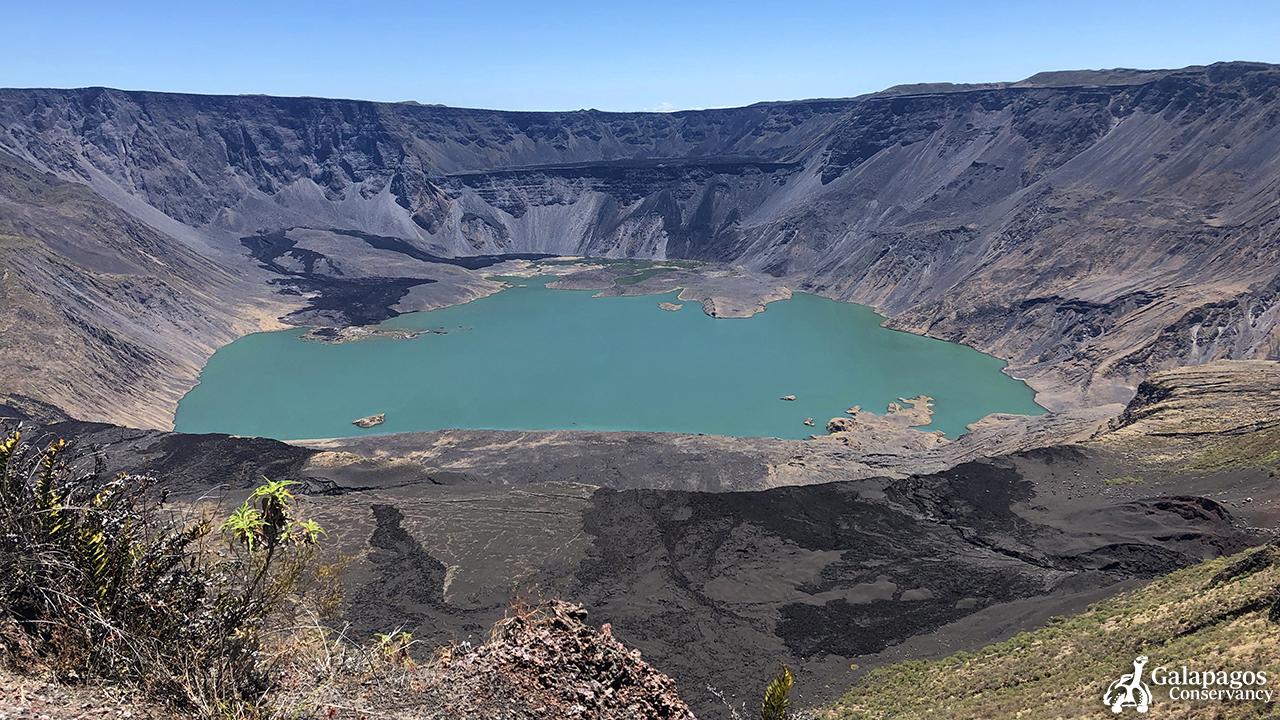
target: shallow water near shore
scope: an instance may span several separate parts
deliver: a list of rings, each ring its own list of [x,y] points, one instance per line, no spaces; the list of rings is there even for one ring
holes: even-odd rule
[[[1002,373],[1005,362],[967,347],[885,329],[872,309],[800,293],[748,319],[713,319],[695,301],[674,312],[659,308],[658,302],[679,303],[674,294],[593,299],[593,292],[546,289],[551,276],[513,281],[526,284],[463,305],[400,316],[382,327],[443,332],[410,339],[381,338],[333,345],[299,341],[304,329],[249,335],[217,351],[202,372],[199,384],[180,401],[174,424],[179,431],[297,439],[454,428],[517,430],[631,430],[793,438],[825,433],[824,424],[855,404],[878,414],[899,397],[931,396],[935,399],[933,424],[919,429],[958,436],[967,425],[993,412],[1041,414],[1029,386]],[[351,425],[351,420],[385,412],[386,423],[367,430]],[[802,424],[810,416],[817,427]]]

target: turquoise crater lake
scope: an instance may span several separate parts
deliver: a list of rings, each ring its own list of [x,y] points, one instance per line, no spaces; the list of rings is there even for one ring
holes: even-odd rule
[[[549,290],[542,285],[555,278],[541,277],[468,304],[400,316],[383,327],[447,331],[408,339],[382,338],[332,345],[300,341],[303,330],[251,334],[217,351],[202,372],[199,384],[180,401],[175,421],[177,431],[298,439],[455,428],[529,430],[565,429],[654,431],[793,438],[825,433],[824,424],[855,404],[879,414],[898,397],[933,396],[934,422],[921,430],[941,430],[954,439],[967,425],[993,412],[1041,414],[1029,386],[1002,373],[1005,362],[967,347],[885,329],[872,309],[805,294],[769,304],[767,311],[748,319],[712,319],[694,302],[675,312],[660,309],[658,301],[679,302],[673,295],[592,298],[592,291]],[[350,421],[385,412],[386,424],[364,431]],[[818,427],[802,424],[810,416]]]

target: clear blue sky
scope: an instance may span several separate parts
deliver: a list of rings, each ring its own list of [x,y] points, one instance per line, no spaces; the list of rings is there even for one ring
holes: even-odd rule
[[[861,1],[647,0],[616,2],[477,0],[470,1],[199,1],[5,0],[0,87],[73,87],[94,85],[167,91],[327,96],[520,110],[697,108],[740,105],[767,100],[850,96],[908,82],[1017,80],[1042,70],[1117,67],[1162,68],[1235,59],[1280,62],[1280,3],[1275,0],[1154,1],[1094,0],[1051,2],[900,0]]]

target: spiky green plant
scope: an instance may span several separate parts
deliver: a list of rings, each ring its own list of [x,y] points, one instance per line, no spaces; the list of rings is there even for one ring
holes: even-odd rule
[[[783,664],[779,674],[772,679],[766,688],[762,703],[761,720],[785,720],[789,701],[789,695],[794,682],[794,677],[789,667]]]
[[[402,632],[389,634],[375,633],[374,638],[373,649],[384,659],[399,665],[408,667],[413,665],[413,661],[409,655],[408,648],[414,644],[411,633],[400,631]]]
[[[61,440],[39,447],[25,444],[17,432],[0,442],[0,663],[41,662],[67,678],[101,677],[134,685],[199,716],[216,716],[222,708],[253,708],[264,696],[268,681],[258,663],[258,638],[267,619],[296,586],[324,532],[315,522],[294,518],[296,503],[287,481],[267,482],[220,527],[243,551],[226,558],[205,541],[213,524],[203,518],[190,522],[163,507],[163,493],[156,491],[154,478],[144,475],[103,476],[101,458],[78,455]]]
[[[313,520],[301,520],[296,517],[297,499],[288,488],[298,483],[286,480],[274,481],[264,477],[264,484],[253,490],[244,503],[221,525],[221,530],[233,544],[244,548],[247,553],[246,566],[255,569],[248,584],[251,598],[261,590],[259,599],[273,605],[279,597],[291,590],[303,566],[312,558],[306,550],[275,567],[278,573],[273,583],[267,582],[275,561],[283,546],[314,546],[326,532]]]
[[[254,490],[247,501],[249,505],[257,504],[264,524],[263,530],[269,545],[273,545],[288,534],[289,527],[293,520],[292,511],[297,505],[296,497],[287,489],[298,483],[285,480],[274,481],[264,477],[264,484]]]
[[[233,541],[244,545],[248,550],[252,551],[257,543],[265,537],[264,529],[267,524],[260,511],[251,507],[247,501],[235,510],[231,515],[220,527],[221,531],[231,537]]]
[[[298,543],[309,545],[318,545],[321,537],[327,537],[327,533],[315,520],[304,520],[306,521],[295,522],[290,536]]]
[[[256,548],[263,548],[269,553],[281,542],[292,539],[295,543],[314,544],[327,533],[313,520],[298,520],[294,514],[298,499],[287,489],[297,483],[293,481],[274,481],[264,477],[264,484],[254,490],[244,502],[221,526],[221,530],[234,542],[242,545],[251,552]]]

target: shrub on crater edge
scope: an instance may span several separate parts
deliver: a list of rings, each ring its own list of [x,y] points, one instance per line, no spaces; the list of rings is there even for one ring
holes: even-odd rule
[[[43,664],[68,681],[96,677],[136,687],[177,707],[203,715],[256,716],[270,683],[258,657],[266,619],[281,608],[313,569],[314,546],[323,532],[317,525],[295,518],[295,502],[286,482],[266,483],[214,534],[211,520],[168,509],[153,476],[122,474],[107,478],[97,457],[77,455],[61,440],[36,448],[15,433],[0,443],[0,662],[13,667]]]

